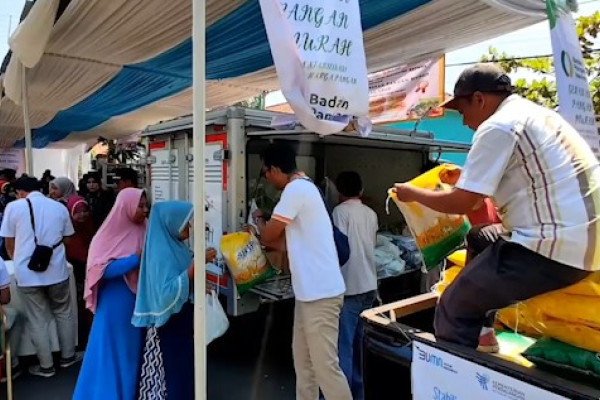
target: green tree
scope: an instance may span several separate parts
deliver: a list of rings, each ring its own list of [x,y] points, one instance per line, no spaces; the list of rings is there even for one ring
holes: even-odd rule
[[[578,18],[576,27],[583,54],[585,64],[590,80],[590,89],[597,119],[600,115],[600,54],[596,40],[600,32],[600,11],[591,15]],[[501,53],[496,49],[491,47],[486,55],[481,58],[481,62],[493,62],[498,64],[508,73],[523,69],[545,75],[554,73],[553,57],[525,58],[515,58],[505,53]],[[553,109],[558,105],[556,83],[545,77],[529,81],[522,78],[514,82],[517,93],[533,101]]]

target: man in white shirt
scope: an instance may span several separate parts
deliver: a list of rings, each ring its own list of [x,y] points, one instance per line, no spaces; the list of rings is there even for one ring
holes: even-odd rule
[[[345,289],[334,240],[332,223],[319,190],[305,175],[297,170],[294,150],[285,144],[276,143],[269,146],[263,156],[263,172],[267,181],[283,192],[270,220],[266,222],[259,211],[254,214],[263,245],[277,249],[285,234],[293,288],[296,299],[295,308],[293,342],[293,353],[296,376],[296,399],[301,400],[314,400],[318,398],[320,387],[327,400],[352,400],[348,383],[339,365],[338,348],[339,317]]]
[[[478,207],[485,197],[492,197],[498,208],[506,234],[474,258],[442,296],[437,308],[434,325],[436,336],[440,339],[476,348],[479,334],[487,313],[536,296],[574,284],[600,268],[600,166],[590,147],[576,130],[558,114],[514,94],[510,79],[499,67],[489,64],[478,64],[464,71],[455,86],[453,99],[443,105],[462,113],[464,124],[475,130],[472,147],[459,180],[454,190],[437,192],[415,188],[407,184],[397,184],[395,190],[399,200],[407,202],[415,201],[442,213],[464,214]]]
[[[75,233],[66,207],[60,203],[45,197],[39,192],[40,184],[35,178],[23,177],[16,181],[14,185],[19,199],[9,204],[6,208],[0,231],[0,236],[5,238],[8,253],[14,261],[15,272],[17,287],[21,294],[25,311],[24,316],[41,364],[30,367],[29,372],[35,376],[52,377],[55,373],[50,341],[47,330],[52,314],[56,321],[62,357],[60,363],[61,367],[68,367],[81,360],[81,354],[76,354],[75,312],[72,306],[69,288],[69,273],[65,253],[64,241]],[[29,263],[36,247],[36,240],[39,245],[54,248],[46,271],[38,272],[29,269]],[[30,205],[33,212],[33,219],[30,211]]]
[[[20,317],[18,313],[14,308],[10,307],[11,295],[10,289],[11,279],[5,264],[4,260],[0,258],[0,303],[2,305],[5,316],[3,323],[6,331],[6,340],[10,343],[13,350],[11,354],[11,360],[12,378],[13,380],[19,377],[22,371],[19,367],[18,357],[15,350],[18,348],[20,336]],[[6,376],[2,376],[1,382],[6,382]]]
[[[339,349],[340,365],[350,385],[354,400],[360,400],[364,399],[362,372],[362,358],[361,353],[363,334],[363,329],[360,314],[367,309],[371,309],[376,298],[377,284],[377,276],[374,251],[376,246],[376,237],[378,229],[378,221],[377,214],[370,208],[362,203],[361,198],[363,190],[362,180],[359,174],[353,171],[347,171],[339,174],[335,181],[336,187],[340,195],[340,204],[333,210],[333,222],[341,232],[347,235],[350,247],[350,259],[341,269],[346,285],[346,290],[340,318]]]

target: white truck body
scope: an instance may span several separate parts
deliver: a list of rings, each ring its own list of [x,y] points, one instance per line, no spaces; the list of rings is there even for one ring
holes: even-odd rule
[[[468,151],[468,145],[435,140],[430,133],[403,131],[376,127],[368,139],[346,133],[321,137],[300,127],[287,130],[278,130],[271,127],[271,121],[279,113],[233,107],[207,113],[205,198],[207,246],[218,248],[222,235],[240,230],[247,220],[251,192],[261,169],[260,155],[265,145],[274,140],[290,140],[297,146],[299,167],[318,182],[326,176],[333,179],[341,171],[352,169],[362,174],[366,195],[374,199],[373,207],[378,214],[382,225],[391,220],[385,213],[386,189],[395,182],[409,179],[419,174],[421,167],[432,151]],[[197,182],[193,169],[192,117],[186,117],[148,127],[143,133],[149,149],[148,166],[149,186],[153,202],[179,199],[192,201],[193,184]],[[207,266],[207,281],[220,284],[220,293],[227,298],[227,313],[234,316],[256,311],[262,301],[275,301],[293,297],[289,276],[279,276],[240,297],[223,264]]]

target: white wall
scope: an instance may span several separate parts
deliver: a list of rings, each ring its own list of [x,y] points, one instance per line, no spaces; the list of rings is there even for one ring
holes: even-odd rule
[[[85,145],[81,145],[70,149],[33,149],[33,158],[34,176],[40,179],[45,169],[50,169],[54,177],[67,177],[76,183],[78,179],[78,174],[80,162],[85,150]]]

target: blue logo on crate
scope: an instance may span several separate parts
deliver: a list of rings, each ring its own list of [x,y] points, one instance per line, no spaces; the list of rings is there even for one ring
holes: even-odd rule
[[[476,378],[479,384],[483,390],[487,391],[489,390],[488,385],[488,384],[490,381],[490,379],[488,375],[479,373],[476,373]]]

